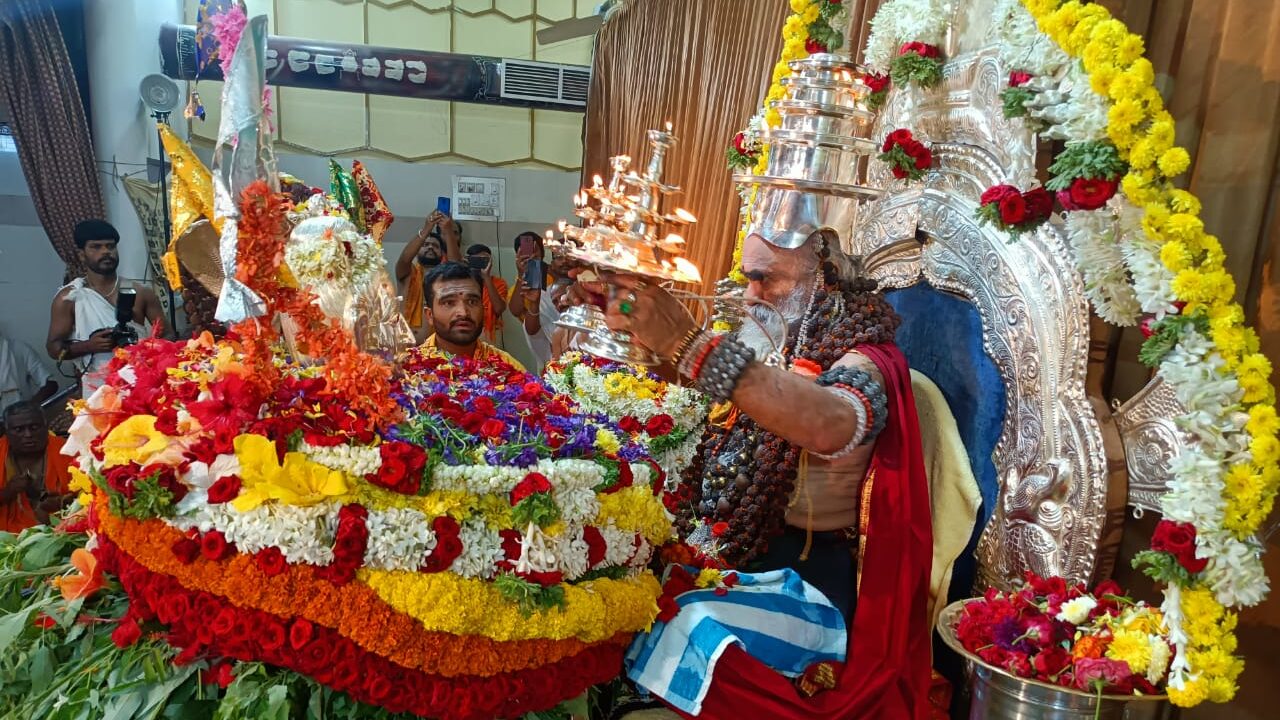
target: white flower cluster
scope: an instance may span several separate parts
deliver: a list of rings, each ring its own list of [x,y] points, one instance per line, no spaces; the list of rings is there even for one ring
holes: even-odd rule
[[[482,521],[472,518],[461,524],[460,537],[463,549],[461,554],[454,560],[450,571],[465,577],[490,579],[496,574],[496,563],[504,558],[501,537],[497,531],[489,529]]]
[[[1195,525],[1197,532],[1197,557],[1210,561],[1199,578],[1216,593],[1218,601],[1228,607],[1246,606],[1258,603],[1265,597],[1269,584],[1261,561],[1261,548],[1252,540],[1241,541],[1223,526],[1225,506],[1223,471],[1228,465],[1250,461],[1246,429],[1247,415],[1240,411],[1241,390],[1235,378],[1223,369],[1223,361],[1214,351],[1212,343],[1193,329],[1187,329],[1174,350],[1166,357],[1158,372],[1170,385],[1186,412],[1177,418],[1179,427],[1197,439],[1197,445],[1184,451],[1170,463],[1169,491],[1162,497],[1162,510],[1166,518]]]
[[[363,564],[370,568],[386,570],[417,570],[436,545],[436,538],[427,517],[417,509],[391,509],[380,511],[370,511],[366,523],[369,537]]]
[[[590,460],[576,459],[540,459],[536,465],[526,468],[474,464],[450,466],[441,464],[433,470],[431,485],[435,489],[447,491],[461,491],[473,495],[507,495],[526,475],[536,472],[546,477],[557,492],[594,488],[604,480],[604,472],[600,465]],[[633,464],[633,472],[640,466]]]
[[[997,0],[992,12],[991,40],[998,45],[1001,64],[1010,71],[1019,70],[1035,76],[1053,76],[1070,63],[1070,58],[1053,40],[1041,33],[1035,20],[1022,4],[1022,0]]]
[[[253,554],[270,547],[278,548],[288,562],[326,566],[333,561],[333,548],[340,502],[328,502],[306,507],[267,503],[245,512],[238,511],[229,503],[198,506],[189,513],[170,519],[169,523],[178,529],[184,531],[194,528],[204,533],[217,529],[243,553]]]
[[[1121,238],[1120,247],[1133,282],[1135,295],[1143,312],[1153,314],[1158,320],[1176,310],[1172,288],[1173,275],[1160,259],[1160,244],[1146,236],[1141,224],[1142,211],[1127,201],[1119,198],[1113,198],[1110,205],[1117,210],[1118,231]]]
[[[343,472],[356,477],[363,477],[377,472],[381,466],[380,452],[378,446],[356,445],[316,446],[304,442],[299,449],[311,460],[329,469]]]
[[[879,9],[871,23],[871,30],[864,53],[865,61],[869,68],[878,73],[887,73],[890,65],[903,43],[915,41],[937,46],[941,45],[952,18],[954,7],[953,0],[893,0]]]
[[[1065,225],[1066,236],[1075,260],[1083,275],[1086,294],[1101,318],[1115,325],[1126,326],[1136,324],[1141,308],[1124,261],[1118,217],[1113,207],[1107,206],[1094,211],[1076,211],[1067,213]]]

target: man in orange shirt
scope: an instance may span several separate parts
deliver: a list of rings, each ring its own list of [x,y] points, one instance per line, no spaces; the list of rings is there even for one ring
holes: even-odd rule
[[[483,285],[484,327],[484,335],[490,343],[497,342],[497,331],[502,327],[502,317],[507,308],[508,285],[503,279],[492,274],[492,250],[488,246],[477,243],[468,247],[466,251],[468,264],[479,273]]]
[[[3,463],[3,475],[0,479],[0,531],[16,533],[31,526],[48,522],[50,514],[61,509],[70,498],[68,492],[70,459],[60,453],[64,440],[51,436],[40,406],[32,402],[17,402],[4,410],[5,435],[0,440],[0,459]]]
[[[434,331],[420,347],[426,355],[449,359],[460,355],[482,363],[493,360],[502,361],[519,370],[525,369],[516,359],[498,348],[480,339],[483,329],[483,291],[479,275],[473,268],[458,262],[445,262],[430,271],[423,280],[428,323]]]
[[[462,233],[461,226],[446,215],[437,210],[432,212],[420,229],[404,248],[395,265],[396,276],[403,301],[403,314],[419,339],[427,328],[424,323],[423,280],[426,273],[446,260],[461,262],[462,258],[460,246]]]

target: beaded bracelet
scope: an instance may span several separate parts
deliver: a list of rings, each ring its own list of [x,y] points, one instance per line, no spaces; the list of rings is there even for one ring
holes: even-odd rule
[[[717,336],[708,332],[698,332],[688,344],[689,345],[677,353],[674,360],[678,372],[683,376],[692,379],[696,376],[693,371],[694,363],[706,358],[703,354]]]
[[[869,426],[862,437],[855,431],[853,439],[859,441],[854,443],[854,447],[872,442],[885,427],[887,420],[887,399],[882,386],[866,371],[858,368],[841,366],[827,370],[818,377],[817,384],[827,387],[841,386],[858,394],[860,403],[864,403],[868,411]]]
[[[741,342],[729,336],[721,335],[716,338],[716,342],[694,376],[695,387],[711,398],[715,403],[723,403],[730,399],[748,365],[755,360],[754,352]]]
[[[693,355],[693,358],[689,368],[689,377],[695,379],[701,374],[703,366],[710,355],[722,340],[722,337],[713,337]]]

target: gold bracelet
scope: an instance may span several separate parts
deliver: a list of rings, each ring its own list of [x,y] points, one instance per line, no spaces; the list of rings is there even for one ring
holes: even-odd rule
[[[695,325],[684,337],[676,347],[675,351],[671,357],[672,364],[678,365],[683,355],[687,352],[697,338],[705,331],[700,327]]]

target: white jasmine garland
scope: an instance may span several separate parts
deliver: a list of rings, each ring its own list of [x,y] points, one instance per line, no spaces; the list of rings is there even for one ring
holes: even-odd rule
[[[337,525],[337,515],[342,503],[333,501],[306,507],[267,503],[246,512],[237,511],[230,503],[200,506],[188,514],[168,519],[169,524],[184,532],[194,527],[202,533],[218,530],[243,553],[253,554],[269,547],[277,547],[289,563],[303,563],[321,566],[329,565],[333,560],[333,547]]]
[[[1160,259],[1160,244],[1146,236],[1141,223],[1143,211],[1118,194],[1109,201],[1109,205],[1117,215],[1119,244],[1132,280],[1135,295],[1143,312],[1152,314],[1158,319],[1162,319],[1166,314],[1176,312],[1172,287],[1173,275]]]
[[[883,74],[888,73],[890,64],[903,43],[914,41],[937,46],[941,45],[952,17],[954,6],[952,0],[892,0],[880,8],[870,23],[871,30],[864,53],[865,62],[872,71]]]
[[[416,509],[389,509],[380,511],[370,510],[367,517],[368,542],[364,558],[364,567],[386,570],[418,570],[427,556],[436,547],[436,538],[428,518]]]
[[[559,566],[566,580],[575,580],[583,575],[588,571],[589,547],[585,540],[582,526],[570,526],[560,537],[556,538],[557,547],[556,551],[560,561]]]
[[[303,442],[300,449],[309,459],[329,469],[343,472],[356,477],[363,477],[377,472],[381,466],[381,454],[378,446],[360,446],[347,444],[332,446],[316,446]]]
[[[1141,308],[1127,273],[1118,235],[1118,220],[1112,209],[1104,208],[1094,211],[1075,211],[1066,213],[1065,233],[1075,260],[1083,276],[1086,294],[1100,318],[1115,325],[1126,326],[1135,324]]]
[[[432,472],[431,487],[438,490],[464,492],[474,495],[507,495],[526,475],[536,472],[546,477],[555,489],[563,491],[593,488],[604,480],[603,468],[593,461],[580,459],[562,459],[556,460],[542,459],[533,466],[526,468],[477,464],[449,466],[440,464]]]
[[[619,529],[611,522],[606,526],[599,527],[602,536],[606,542],[606,552],[601,567],[626,565],[636,552],[636,533]]]
[[[1070,63],[1071,58],[1056,45],[1052,39],[1040,32],[1035,20],[1019,0],[998,0],[992,11],[990,30],[993,42],[997,44],[1002,65],[1012,71],[1017,70],[1029,73],[1035,76],[1053,76]]]
[[[496,574],[496,563],[504,559],[501,537],[497,531],[491,530],[480,520],[473,518],[461,523],[460,538],[463,549],[461,554],[452,563],[450,570],[455,573],[464,577],[490,579]]]
[[[1163,591],[1164,597],[1161,607],[1168,633],[1169,641],[1173,646],[1173,657],[1170,663],[1168,686],[1181,691],[1189,677],[1190,666],[1187,654],[1187,646],[1189,639],[1184,630],[1184,620],[1180,603],[1181,587],[1175,583],[1167,583]]]
[[[556,489],[553,493],[554,500],[560,509],[562,519],[567,523],[582,523],[595,518],[599,514],[600,506],[596,493],[591,488],[575,488],[573,489]]]

